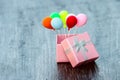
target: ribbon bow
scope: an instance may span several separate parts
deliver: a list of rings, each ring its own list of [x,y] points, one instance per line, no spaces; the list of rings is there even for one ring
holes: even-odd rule
[[[80,42],[76,36],[74,39],[74,46],[78,54],[79,51],[81,51],[83,55],[85,60],[87,60],[88,59],[86,55],[86,52],[88,52],[88,50],[85,46],[91,41],[86,42],[85,40],[80,40]]]
[[[74,40],[74,46],[77,52],[80,52],[78,51],[83,50],[85,52],[89,51],[87,50],[88,49],[84,47],[88,44],[86,43],[90,43],[88,42],[87,42],[84,40],[79,41],[78,38],[75,37]]]
[[[72,48],[75,48],[76,52],[78,53],[80,50],[85,60],[87,60],[88,59],[86,55],[86,52],[88,52],[88,50],[85,46],[89,43],[91,42],[89,41],[86,42],[85,40],[80,40],[80,42],[76,36],[74,39],[74,46],[73,44]],[[66,53],[70,53],[68,52],[71,51],[71,48],[68,48],[66,51]]]

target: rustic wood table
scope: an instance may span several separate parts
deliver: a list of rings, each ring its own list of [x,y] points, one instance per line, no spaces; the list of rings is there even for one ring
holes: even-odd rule
[[[119,11],[120,4],[120,0],[65,0],[0,0],[0,80],[120,80],[120,9]],[[77,67],[73,69],[69,63],[56,64],[56,59],[56,32],[49,30],[45,29],[41,24],[41,20],[46,16],[55,11],[60,11],[64,9],[67,10],[71,13],[79,14],[80,13],[84,13],[88,16],[88,20],[87,24],[83,27],[77,29],[73,28],[69,34],[88,32],[91,38],[91,39],[100,55],[100,58],[93,62]],[[57,33],[62,34],[68,33],[67,32],[67,30],[62,30],[58,32]]]

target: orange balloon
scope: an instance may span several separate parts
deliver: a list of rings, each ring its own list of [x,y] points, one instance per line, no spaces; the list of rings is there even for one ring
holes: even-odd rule
[[[48,16],[46,17],[42,20],[42,24],[45,28],[49,29],[53,29],[53,30],[55,29],[51,26],[51,22],[52,18]]]

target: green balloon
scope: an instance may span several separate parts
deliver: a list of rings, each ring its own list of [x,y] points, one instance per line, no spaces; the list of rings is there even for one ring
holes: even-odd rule
[[[67,28],[66,23],[66,18],[68,14],[68,11],[64,10],[59,13],[59,14],[64,26],[62,27]]]
[[[52,18],[56,18],[56,17],[60,18],[60,17],[59,13],[55,12],[51,13],[50,16]]]

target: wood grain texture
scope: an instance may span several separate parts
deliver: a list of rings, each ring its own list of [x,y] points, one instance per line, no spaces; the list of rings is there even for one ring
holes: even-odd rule
[[[119,80],[120,78],[120,48],[120,9],[119,11],[120,4],[120,0],[73,0],[53,0],[55,1],[49,0],[0,0],[0,80]],[[82,33],[86,31],[88,32],[100,55],[100,58],[94,62],[84,65],[78,67],[74,69],[73,69],[69,63],[63,64],[57,64],[56,61],[56,51],[55,47],[56,43],[55,32],[46,29],[45,30],[41,24],[41,22],[42,18],[48,15],[52,12],[55,11],[60,11],[64,9],[69,11],[69,12],[77,14],[81,12],[87,14],[88,18],[88,22],[85,26],[78,29],[72,29],[70,33],[72,34],[75,33]],[[56,33],[67,33],[67,31],[62,30],[58,32]]]

